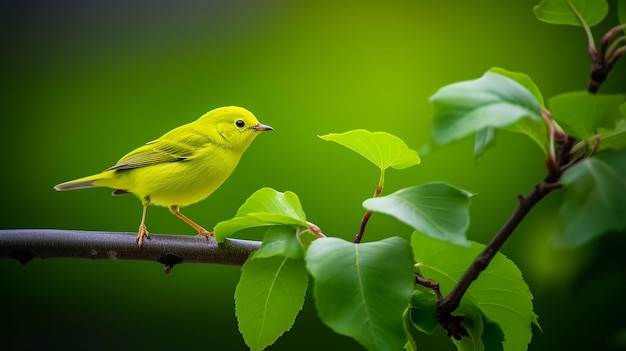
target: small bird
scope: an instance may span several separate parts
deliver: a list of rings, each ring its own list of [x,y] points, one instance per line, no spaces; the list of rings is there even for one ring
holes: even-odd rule
[[[147,207],[151,204],[168,207],[171,213],[180,218],[207,238],[213,234],[194,222],[180,212],[179,208],[204,200],[218,188],[232,173],[246,149],[260,132],[274,130],[269,126],[261,124],[251,112],[241,107],[229,106],[214,109],[206,113],[197,120],[173,129],[159,138],[135,149],[120,159],[116,164],[100,173],[59,184],[53,188],[60,191],[96,187],[108,187],[114,189],[113,195],[135,194],[142,202],[143,208],[140,227],[136,239],[138,246],[142,247],[144,237],[150,237],[145,224]]]

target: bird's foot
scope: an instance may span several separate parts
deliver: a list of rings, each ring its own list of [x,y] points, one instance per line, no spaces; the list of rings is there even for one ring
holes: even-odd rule
[[[141,248],[143,244],[143,238],[145,237],[149,239],[150,239],[149,233],[145,225],[145,224],[142,223],[139,228],[138,235],[137,233],[136,241],[138,245],[139,248]]]

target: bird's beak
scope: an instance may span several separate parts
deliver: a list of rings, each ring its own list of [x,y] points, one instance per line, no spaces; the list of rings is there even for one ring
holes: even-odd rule
[[[269,131],[273,130],[273,128],[267,125],[265,125],[260,123],[255,126],[251,127],[256,131]]]

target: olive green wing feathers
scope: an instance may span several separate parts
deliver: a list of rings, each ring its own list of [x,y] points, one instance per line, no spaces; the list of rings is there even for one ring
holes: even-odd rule
[[[140,147],[132,151],[123,157],[113,166],[105,170],[126,170],[150,166],[163,163],[174,162],[181,162],[189,160],[196,152],[198,149],[188,144],[174,142],[166,140],[158,139]]]

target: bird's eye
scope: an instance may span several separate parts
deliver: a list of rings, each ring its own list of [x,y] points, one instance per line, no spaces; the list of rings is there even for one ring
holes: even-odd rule
[[[246,123],[242,120],[237,120],[235,123],[235,124],[238,128],[242,128],[245,124]]]

